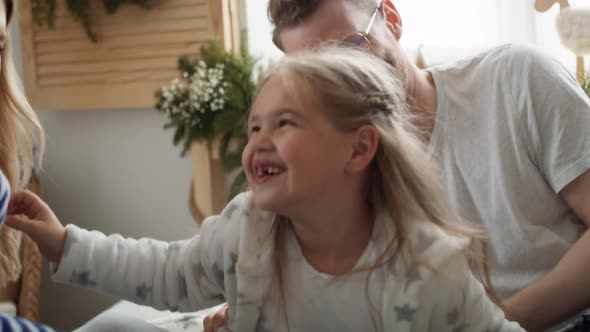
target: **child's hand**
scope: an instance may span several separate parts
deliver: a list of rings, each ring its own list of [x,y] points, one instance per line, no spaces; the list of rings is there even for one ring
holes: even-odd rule
[[[66,231],[48,205],[44,202],[36,195],[29,191],[13,192],[8,207],[8,215],[5,221],[6,225],[21,231],[30,236],[37,244],[42,254],[50,261],[59,264],[63,251],[66,235]]]

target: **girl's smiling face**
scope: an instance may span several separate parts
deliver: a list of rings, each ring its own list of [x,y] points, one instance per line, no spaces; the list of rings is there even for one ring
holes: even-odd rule
[[[253,105],[248,125],[249,141],[242,155],[242,162],[250,188],[254,194],[254,203],[257,208],[268,210],[287,216],[325,197],[341,190],[346,190],[343,186],[346,175],[346,166],[353,153],[353,135],[339,130],[332,124],[323,111],[317,108],[317,104],[305,101],[299,103],[289,94],[280,75],[274,74],[262,87]]]

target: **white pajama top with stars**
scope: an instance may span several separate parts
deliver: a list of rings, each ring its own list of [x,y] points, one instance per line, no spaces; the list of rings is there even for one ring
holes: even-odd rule
[[[359,272],[337,277],[320,273],[307,263],[293,233],[288,231],[285,238],[285,257],[282,269],[284,303],[279,295],[273,266],[274,214],[252,207],[252,193],[242,193],[232,200],[220,215],[206,219],[199,235],[188,240],[168,243],[150,239],[135,240],[116,235],[106,236],[98,231],[87,231],[72,225],[66,226],[67,236],[61,261],[53,276],[55,280],[86,287],[160,309],[188,312],[203,309],[226,301],[229,305],[230,317],[226,331],[285,331],[288,327],[290,331],[427,331],[448,332],[525,331],[516,323],[507,321],[503,313],[487,296],[483,287],[470,272],[464,253],[469,244],[468,240],[451,236],[430,224],[417,221],[411,225],[409,243],[420,264],[402,259],[393,260],[370,272],[363,268],[373,266],[394,236],[393,224],[385,213],[378,213],[372,236],[356,267]]]

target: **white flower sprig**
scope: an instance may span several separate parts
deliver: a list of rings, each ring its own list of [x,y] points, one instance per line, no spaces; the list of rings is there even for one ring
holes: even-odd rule
[[[182,79],[174,79],[169,86],[165,86],[161,88],[159,109],[168,119],[173,121],[178,124],[182,124],[191,127],[203,128],[205,118],[211,119],[211,113],[222,111],[228,101],[227,92],[229,84],[224,78],[224,66],[221,62],[212,67],[208,67],[206,63],[200,60],[193,73],[183,72]]]
[[[218,153],[223,168],[229,172],[241,168],[241,153],[248,141],[246,126],[248,112],[256,87],[257,76],[254,72],[257,67],[257,59],[250,56],[246,48],[241,48],[239,54],[225,50],[217,39],[213,39],[201,48],[197,59],[192,56],[182,56],[178,58],[178,69],[181,76],[155,92],[156,102],[155,107],[165,118],[164,129],[174,129],[173,144],[182,146],[181,157],[191,150],[194,142],[208,143],[211,149],[215,140],[219,139]],[[235,178],[230,189],[230,198],[244,187],[246,178],[242,170]]]

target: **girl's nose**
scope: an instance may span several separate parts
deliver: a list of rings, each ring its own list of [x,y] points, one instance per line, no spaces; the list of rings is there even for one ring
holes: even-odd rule
[[[254,150],[257,152],[262,152],[271,151],[273,148],[270,131],[266,130],[261,130],[254,138]]]

